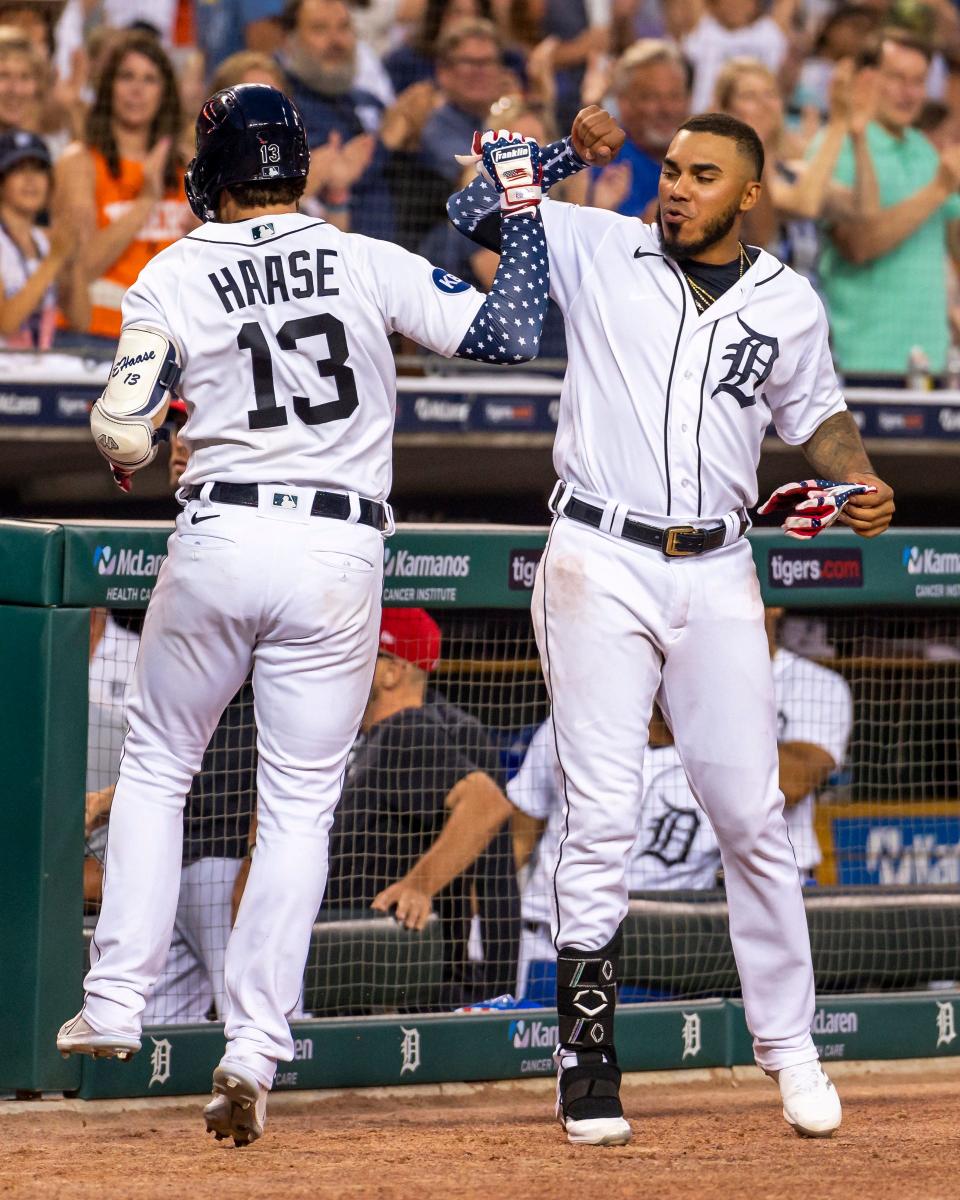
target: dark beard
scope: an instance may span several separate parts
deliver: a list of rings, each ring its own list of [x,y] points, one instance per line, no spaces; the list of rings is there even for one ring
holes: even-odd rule
[[[709,223],[700,239],[690,244],[681,244],[669,237],[663,226],[659,209],[657,213],[657,224],[660,231],[663,251],[668,256],[676,260],[694,259],[727,236],[740,214],[739,199],[728,210],[720,214]]]

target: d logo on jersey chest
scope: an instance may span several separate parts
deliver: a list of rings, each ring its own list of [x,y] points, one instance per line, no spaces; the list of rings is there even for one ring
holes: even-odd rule
[[[728,365],[727,373],[714,390],[711,397],[725,393],[731,395],[742,409],[755,405],[757,391],[767,380],[779,355],[779,341],[775,338],[766,336],[753,330],[738,315],[737,320],[748,336],[741,341],[727,346],[722,358]]]

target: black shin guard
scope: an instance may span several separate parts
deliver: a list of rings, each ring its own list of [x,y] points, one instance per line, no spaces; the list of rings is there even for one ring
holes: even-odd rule
[[[570,947],[561,948],[558,953],[557,999],[560,1047],[578,1052],[600,1051],[614,1059],[614,1017],[622,935],[620,929],[607,945],[596,951],[584,951]]]
[[[622,1117],[623,1111],[619,1096],[621,1073],[616,1061],[614,1042],[614,1020],[621,934],[619,930],[611,942],[599,950],[590,952],[567,947],[559,950],[557,999],[560,1050],[576,1052],[578,1064],[562,1071],[559,1082],[561,1107],[564,1117],[575,1121]]]

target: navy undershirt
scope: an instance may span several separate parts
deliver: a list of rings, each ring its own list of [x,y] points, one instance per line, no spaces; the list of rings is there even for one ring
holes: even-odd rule
[[[694,259],[676,260],[681,270],[716,300],[741,278],[741,262],[739,251],[737,257],[728,263],[720,264],[712,264],[700,262]],[[745,245],[744,249],[751,266],[755,262],[759,254],[759,248]]]

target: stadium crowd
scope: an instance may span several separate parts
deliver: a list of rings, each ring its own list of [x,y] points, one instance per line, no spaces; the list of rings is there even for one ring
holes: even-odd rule
[[[192,154],[192,120],[207,94],[232,83],[267,82],[287,90],[302,111],[313,153],[305,207],[342,228],[396,241],[484,288],[497,261],[449,228],[444,203],[462,181],[453,155],[467,151],[474,128],[509,126],[548,143],[568,132],[577,109],[596,102],[615,112],[628,137],[616,163],[569,180],[555,196],[653,220],[659,162],[675,127],[693,112],[721,109],[753,124],[766,148],[764,201],[750,214],[747,235],[809,277],[827,303],[837,364],[844,377],[960,376],[960,298],[954,261],[960,257],[960,10],[946,0],[445,0],[0,0],[0,343],[8,348],[110,348],[119,330],[121,298],[145,263],[195,223],[183,193],[183,172]],[[562,329],[545,336],[544,354],[563,355]]]

